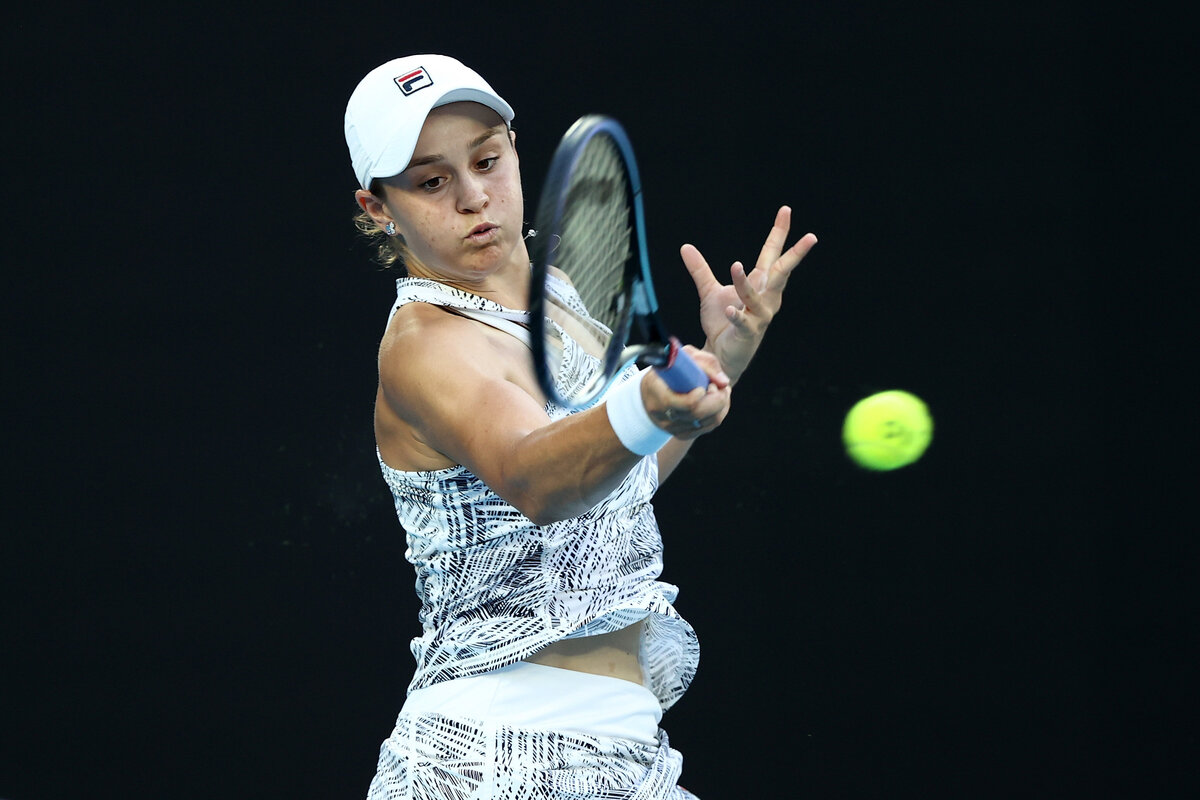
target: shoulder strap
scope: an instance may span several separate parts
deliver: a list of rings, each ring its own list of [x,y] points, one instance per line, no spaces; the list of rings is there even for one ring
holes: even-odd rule
[[[434,281],[410,278],[397,280],[397,301],[393,305],[388,317],[389,323],[398,309],[409,302],[423,302],[447,308],[513,336],[528,347],[530,343],[528,328],[530,313],[508,309],[490,300],[446,287]]]
[[[463,316],[469,317],[515,337],[527,347],[531,347],[529,329],[524,325],[519,323],[509,316],[520,312],[502,312],[484,311],[447,306]],[[522,317],[527,325],[529,316],[526,312]]]

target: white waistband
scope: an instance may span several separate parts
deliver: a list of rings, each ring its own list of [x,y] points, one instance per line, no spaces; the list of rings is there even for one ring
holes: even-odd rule
[[[408,697],[402,712],[409,714],[437,713],[445,716],[478,719],[522,728],[546,729],[592,736],[628,739],[652,746],[657,745],[662,709],[655,695],[644,687],[626,680],[524,662],[517,663],[482,675],[447,681],[414,691]]]

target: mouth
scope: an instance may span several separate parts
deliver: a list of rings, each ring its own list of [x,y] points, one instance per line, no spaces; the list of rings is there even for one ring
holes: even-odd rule
[[[470,241],[477,242],[484,242],[489,240],[495,236],[499,230],[499,226],[492,223],[482,223],[472,228],[468,233],[465,238]]]

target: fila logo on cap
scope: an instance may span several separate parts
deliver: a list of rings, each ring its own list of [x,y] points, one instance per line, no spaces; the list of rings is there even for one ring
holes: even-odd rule
[[[396,77],[394,80],[404,95],[408,96],[423,88],[433,85],[432,79],[423,66],[418,68],[404,75]]]

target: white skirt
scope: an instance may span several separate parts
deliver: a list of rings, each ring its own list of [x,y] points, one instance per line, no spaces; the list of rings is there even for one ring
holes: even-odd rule
[[[508,726],[631,740],[656,747],[662,711],[657,698],[645,687],[626,680],[525,662],[518,663],[481,675],[448,681],[411,692],[402,711],[414,715],[433,713],[448,717],[478,719]]]
[[[663,714],[656,696],[645,687],[620,679],[521,662],[483,675],[443,682],[410,693],[391,736],[381,746],[378,768],[368,796],[369,800],[484,800],[489,797],[510,800],[578,800],[606,796],[645,800],[681,800],[694,797],[676,785],[682,770],[682,756],[670,747],[666,734],[657,727]]]

